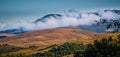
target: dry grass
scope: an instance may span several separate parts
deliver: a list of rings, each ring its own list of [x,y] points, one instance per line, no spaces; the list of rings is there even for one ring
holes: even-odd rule
[[[8,54],[15,54],[22,53],[29,54],[33,54],[37,52],[43,52],[51,49],[52,48],[43,49],[54,44],[56,44],[60,45],[66,42],[71,42],[80,44],[79,43],[87,44],[92,43],[93,43],[94,40],[104,38],[110,38],[108,37],[112,36],[114,40],[115,39],[118,37],[116,36],[120,34],[120,33],[98,33],[100,34],[92,32],[91,31],[79,30],[67,28],[57,28],[57,29],[41,30],[31,32],[23,33],[25,34],[15,35],[11,36],[6,38],[0,39],[0,43],[6,43],[10,45],[24,47],[28,47],[34,45],[39,46],[39,47],[33,50],[29,49],[24,49],[16,52],[12,52]],[[5,55],[4,53],[3,55]]]
[[[84,39],[89,39],[89,38],[94,36],[95,34],[96,36],[96,33],[88,31],[74,29],[66,28],[58,28],[56,29],[42,30],[37,31],[29,32],[23,34],[17,35],[14,36],[1,39],[0,38],[0,43],[6,43],[10,45],[18,46],[23,47],[28,47],[32,45],[40,46],[45,45],[60,44],[61,43],[73,41],[78,40],[83,40],[84,42]]]

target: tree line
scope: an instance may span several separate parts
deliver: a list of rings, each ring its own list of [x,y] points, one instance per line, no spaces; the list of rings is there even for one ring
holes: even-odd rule
[[[43,53],[39,52],[31,55],[22,54],[18,54],[14,55],[15,54],[12,55],[8,54],[4,56],[3,57],[62,57],[68,55],[73,54],[73,57],[119,57],[120,55],[120,35],[118,35],[117,39],[112,39],[112,37],[107,38],[103,38],[100,40],[96,40],[91,44],[82,44],[70,43],[68,42],[58,46],[54,46],[49,50]],[[3,56],[1,54],[0,57],[1,57]]]

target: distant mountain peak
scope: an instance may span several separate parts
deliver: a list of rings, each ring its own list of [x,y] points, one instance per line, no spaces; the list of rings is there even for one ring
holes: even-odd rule
[[[46,20],[47,19],[52,17],[53,18],[59,19],[58,18],[63,16],[60,14],[48,14],[42,17],[43,18],[38,19],[35,21],[33,22],[36,23],[40,21],[41,22],[45,22]]]
[[[19,26],[19,28],[6,29],[12,26],[4,26],[6,25],[2,23],[0,24],[1,28],[0,31],[1,29],[0,33],[19,33],[23,32],[36,30],[47,29],[57,28],[64,27],[68,27],[72,26],[75,27],[76,25],[76,28],[81,29],[89,30],[93,31],[97,31],[98,30],[94,28],[97,27],[98,27],[96,22],[94,21],[99,21],[101,19],[112,20],[110,19],[116,20],[120,20],[120,10],[107,10],[109,9],[105,10],[100,10],[96,12],[80,13],[79,11],[72,9],[67,11],[63,14],[56,14],[58,13],[52,14],[48,14],[32,22],[28,23],[23,26]],[[106,24],[101,25],[99,26],[100,32],[104,32]],[[3,28],[4,30],[4,31],[2,30]]]

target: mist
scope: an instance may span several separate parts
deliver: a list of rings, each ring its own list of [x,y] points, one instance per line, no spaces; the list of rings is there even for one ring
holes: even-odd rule
[[[17,24],[17,28],[18,28],[22,27],[23,31],[32,31],[37,30],[50,29],[62,27],[71,27],[82,26],[86,25],[84,26],[88,25],[86,26],[92,25],[97,23],[94,21],[99,21],[101,19],[107,19],[108,20],[113,19],[117,19],[115,20],[120,19],[120,15],[112,11],[99,10],[95,12],[83,13],[80,12],[76,10],[69,10],[67,11],[63,14],[59,14],[62,16],[55,16],[57,17],[51,16],[44,18],[44,22],[42,21],[37,21],[36,24],[33,20],[33,22],[27,22],[26,24],[22,25],[20,25],[20,22],[18,26]],[[0,24],[1,27],[0,28],[1,30],[8,27],[11,27],[4,24]],[[42,16],[40,19],[42,20]],[[14,26],[16,26],[15,24]],[[96,13],[98,14],[95,14]]]

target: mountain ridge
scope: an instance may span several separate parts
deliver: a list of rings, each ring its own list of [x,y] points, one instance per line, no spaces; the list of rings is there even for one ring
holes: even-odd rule
[[[37,30],[39,30],[40,28],[42,28],[41,26],[43,26],[43,29],[50,29],[50,28],[59,28],[59,27],[66,27],[66,26],[69,27],[70,25],[73,25],[74,26],[73,24],[75,24],[75,25],[78,29],[86,29],[86,30],[94,31],[94,32],[97,32],[97,29],[94,29],[94,27],[98,27],[97,24],[94,23],[94,24],[91,25],[85,25],[85,24],[84,25],[76,25],[76,23],[73,22],[73,23],[72,23],[72,21],[76,21],[76,20],[71,20],[69,19],[70,21],[69,21],[69,24],[66,23],[68,20],[67,21],[60,21],[61,19],[64,20],[63,18],[62,18],[64,15],[69,18],[70,17],[78,19],[84,17],[83,19],[86,18],[85,16],[88,16],[89,17],[90,16],[91,17],[91,15],[95,15],[95,16],[101,17],[102,15],[99,14],[103,14],[104,17],[106,17],[106,16],[104,16],[104,15],[106,15],[106,14],[109,15],[108,13],[111,13],[112,12],[112,14],[118,15],[117,17],[113,16],[114,18],[118,18],[120,14],[120,10],[110,10],[108,9],[108,10],[97,11],[97,12],[90,12],[90,13],[86,13],[86,15],[78,12],[78,11],[75,11],[75,10],[70,10],[67,13],[64,14],[48,14],[38,19],[37,19],[31,23],[34,25],[33,27],[36,27],[37,26],[38,29]],[[16,29],[8,29],[8,30],[0,31],[0,34],[2,34],[2,33],[12,33],[12,34],[20,34],[25,32],[28,32],[24,30],[24,27],[21,27]],[[101,33],[101,32],[105,32],[105,24],[99,26],[99,30],[101,30],[99,31]],[[49,25],[49,23],[52,24],[55,23],[57,25],[57,24],[60,24],[58,26],[52,25],[53,27],[47,25]],[[55,21],[53,20],[53,21],[47,21],[48,19],[51,20],[51,19],[55,19]],[[61,25],[62,23],[65,23],[65,26],[64,25]],[[88,21],[91,21],[91,20],[88,20]],[[59,23],[59,22],[62,22],[62,23]],[[83,15],[82,17],[81,15]],[[50,23],[50,22],[52,22],[52,23]],[[101,26],[103,26],[102,28]],[[25,26],[26,27],[27,25]],[[41,26],[38,25],[41,25]],[[88,19],[90,19],[88,18]],[[58,19],[56,20],[56,19]],[[44,23],[44,22],[46,22]],[[42,23],[42,25],[41,24]],[[111,16],[111,15],[110,16]],[[93,19],[93,18],[92,18]],[[81,19],[80,19],[81,20]],[[120,20],[120,19],[119,19]],[[78,21],[78,20],[77,20]],[[94,20],[95,21],[95,20]],[[48,22],[48,23],[47,23]],[[38,24],[37,23],[38,23]],[[40,24],[39,23],[40,23]],[[46,23],[47,23],[47,24]],[[72,23],[72,24],[71,24]],[[31,25],[31,24],[30,24]],[[66,25],[67,24],[67,25]],[[54,27],[55,26],[55,27]],[[49,28],[50,27],[50,28]],[[29,29],[29,28],[28,28]],[[34,29],[35,29],[35,28]],[[41,30],[42,30],[42,29]]]

